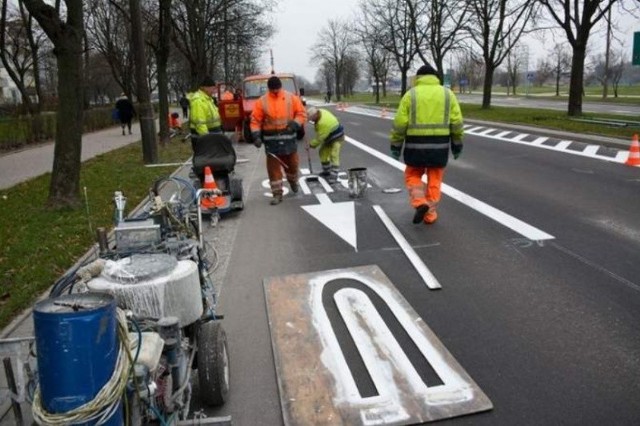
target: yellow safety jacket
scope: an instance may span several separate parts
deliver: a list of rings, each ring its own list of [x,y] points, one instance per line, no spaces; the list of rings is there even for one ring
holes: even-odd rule
[[[395,116],[390,138],[392,149],[401,149],[404,144],[404,161],[407,165],[417,167],[445,167],[448,160],[450,144],[453,153],[462,151],[462,140],[464,135],[462,114],[456,98],[451,90],[440,85],[438,77],[433,75],[425,75],[417,77],[415,86],[406,93],[402,98]]]
[[[198,90],[189,98],[190,102],[190,115],[189,119],[191,132],[200,135],[204,135],[210,132],[216,132],[221,131],[221,120],[218,110],[210,96],[202,90]]]
[[[344,137],[344,130],[337,118],[329,110],[323,109],[319,109],[320,113],[320,119],[315,123],[314,127],[316,134],[315,138],[310,143],[311,148],[315,148],[323,143],[329,143],[342,137]]]

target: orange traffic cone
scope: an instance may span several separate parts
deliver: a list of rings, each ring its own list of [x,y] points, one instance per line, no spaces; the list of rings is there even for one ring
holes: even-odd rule
[[[220,196],[216,195],[205,195],[201,200],[201,207],[207,209],[214,209],[224,204],[224,200]],[[204,170],[204,180],[203,189],[209,189],[218,190],[218,188],[213,177],[212,171],[210,167],[206,166]]]
[[[630,147],[629,154],[628,158],[625,164],[631,166],[640,166],[640,146],[638,138],[638,134],[634,134],[632,138],[632,143]]]

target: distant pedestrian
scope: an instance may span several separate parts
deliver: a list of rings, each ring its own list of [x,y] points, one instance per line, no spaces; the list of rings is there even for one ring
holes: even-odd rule
[[[183,120],[188,118],[189,106],[190,105],[189,100],[185,94],[183,93],[181,98],[179,99],[179,103],[182,109],[182,116]]]
[[[441,196],[441,184],[451,148],[455,160],[461,154],[463,146],[463,119],[460,107],[455,96],[451,90],[442,86],[434,68],[429,65],[424,65],[417,70],[415,86],[404,94],[401,100],[394,120],[390,138],[391,155],[394,159],[399,160],[404,144],[405,181],[411,204],[415,209],[413,223],[433,224],[438,217],[436,209]],[[428,185],[423,185],[422,178],[426,172]]]
[[[326,93],[326,95],[325,99],[326,103],[330,103],[331,101],[332,93],[331,89],[328,89]]]
[[[117,100],[115,106],[118,112],[118,116],[121,124],[122,130],[122,135],[125,135],[125,125],[128,129],[128,133],[132,134],[131,126],[133,117],[137,115],[134,107],[132,103],[124,93],[121,93],[120,97]]]
[[[314,124],[315,133],[315,137],[309,144],[311,148],[319,147],[319,155],[322,167],[322,171],[319,175],[327,178],[330,184],[337,182],[340,165],[340,155],[341,147],[345,139],[344,129],[338,120],[329,110],[310,107],[307,111],[308,120]]]

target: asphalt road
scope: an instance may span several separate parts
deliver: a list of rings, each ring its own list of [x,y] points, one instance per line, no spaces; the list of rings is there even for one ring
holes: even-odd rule
[[[463,157],[450,163],[445,176],[446,186],[436,225],[414,225],[406,193],[386,194],[383,189],[404,187],[400,166],[387,158],[389,121],[349,112],[338,112],[352,141],[342,148],[342,168],[366,167],[370,186],[362,199],[350,199],[346,187],[332,192],[311,183],[310,194],[286,195],[283,204],[270,207],[265,184],[264,152],[251,146],[238,145],[239,157],[249,160],[237,167],[245,182],[245,210],[219,223],[226,237],[217,239],[218,249],[227,256],[218,271],[224,324],[229,338],[232,388],[228,404],[209,414],[230,414],[236,425],[282,425],[282,406],[293,407],[297,401],[280,402],[279,385],[283,395],[290,391],[281,362],[293,359],[301,372],[315,361],[302,351],[312,338],[273,348],[274,307],[267,313],[265,293],[277,291],[274,284],[290,286],[300,274],[331,275],[327,272],[375,264],[494,406],[491,410],[446,420],[444,424],[494,425],[599,424],[633,425],[640,423],[639,381],[636,374],[640,365],[640,197],[640,169],[621,165],[614,150],[514,134],[477,128],[466,136]],[[354,202],[356,241],[344,226],[335,233],[309,213],[310,206]],[[441,290],[429,290],[373,207],[379,205],[440,284]],[[372,372],[358,364],[358,351],[344,346],[343,351],[362,395],[373,392],[366,384]],[[324,408],[300,404],[294,412],[285,410],[286,417],[318,424],[310,419]],[[287,304],[306,303],[291,290],[291,298],[277,308],[286,318]],[[325,307],[329,316],[340,315],[332,310],[330,300]],[[304,320],[291,313],[292,327]],[[314,170],[320,167],[316,152],[312,152]],[[306,165],[305,151],[301,150],[301,164]],[[335,329],[341,339],[347,331]],[[406,351],[415,357],[416,347]],[[388,312],[380,314],[389,322]]]

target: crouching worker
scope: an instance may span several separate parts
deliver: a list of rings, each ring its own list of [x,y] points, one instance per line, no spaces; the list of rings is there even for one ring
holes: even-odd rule
[[[169,128],[169,137],[173,137],[180,133],[182,129],[182,124],[179,117],[179,113],[175,112],[169,114],[168,120]]]
[[[338,120],[329,110],[310,107],[307,112],[309,121],[314,123],[315,137],[310,143],[310,148],[315,148],[319,146],[319,157],[321,162],[322,168],[321,176],[326,178],[331,183],[337,182],[340,165],[340,151],[345,138],[344,129]]]
[[[299,158],[297,151],[297,135],[306,122],[306,111],[299,97],[282,89],[282,81],[276,76],[271,76],[267,82],[268,92],[256,101],[251,118],[250,126],[254,145],[259,148],[264,144],[266,155],[266,165],[273,197],[270,205],[277,205],[283,201],[283,170],[292,192],[297,193],[299,188],[298,184]]]

